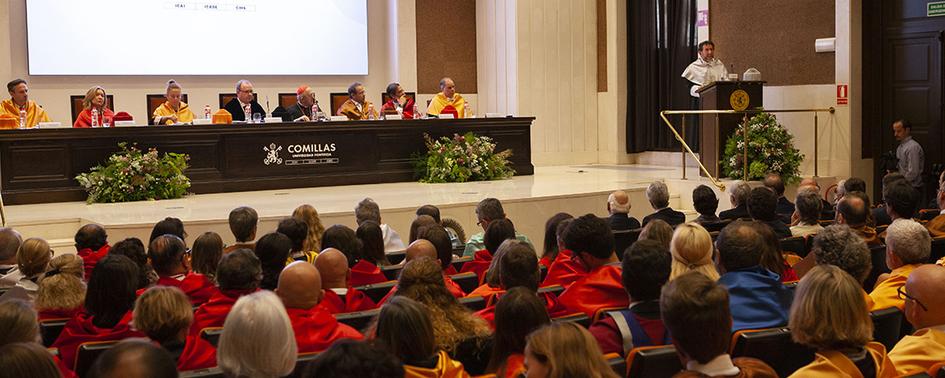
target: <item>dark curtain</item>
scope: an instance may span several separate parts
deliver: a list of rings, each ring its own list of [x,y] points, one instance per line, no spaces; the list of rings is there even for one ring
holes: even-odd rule
[[[627,149],[629,153],[647,151],[679,151],[680,145],[659,116],[661,110],[697,109],[698,105],[689,94],[690,83],[679,75],[696,58],[696,0],[633,0],[628,3],[628,78]],[[687,116],[686,141],[695,152],[698,148],[697,117]],[[669,119],[679,129],[681,117],[675,116]]]

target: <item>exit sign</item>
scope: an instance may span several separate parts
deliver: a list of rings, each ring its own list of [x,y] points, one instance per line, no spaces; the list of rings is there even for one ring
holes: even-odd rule
[[[941,16],[945,16],[945,1],[936,1],[927,3],[927,16],[930,17]]]

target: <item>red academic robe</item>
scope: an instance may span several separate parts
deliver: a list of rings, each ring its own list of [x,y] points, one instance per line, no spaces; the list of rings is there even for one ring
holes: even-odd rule
[[[63,319],[68,318],[70,319],[76,317],[80,313],[84,311],[84,307],[80,305],[79,307],[71,309],[46,309],[38,311],[38,320],[41,321],[52,319]]]
[[[517,377],[524,376],[526,370],[524,364],[524,354],[516,353],[509,356],[506,360],[505,364],[500,373],[504,370],[504,374],[497,374],[498,377],[503,378],[512,378]]]
[[[402,113],[403,119],[412,119],[414,116],[413,108],[414,106],[414,100],[408,97],[407,102],[403,105],[402,109],[403,115]],[[396,112],[397,107],[394,103],[394,99],[392,99],[385,102],[381,108],[381,112],[386,114]]]
[[[324,289],[324,295],[319,305],[329,313],[333,314],[354,312],[371,310],[379,307],[366,294],[352,287],[349,287],[344,297],[344,299],[332,290]]]
[[[218,290],[211,280],[207,276],[197,273],[189,273],[181,280],[168,276],[160,276],[155,286],[168,286],[177,287],[183,291],[188,297],[193,306],[198,306],[208,301]],[[148,288],[142,288],[137,291],[138,296],[142,295]]]
[[[447,289],[455,298],[462,298],[466,296],[458,284],[451,280],[449,276],[444,275],[444,282]],[[385,303],[396,294],[398,287],[396,286],[391,289],[391,291],[376,305],[381,306]]]
[[[98,261],[106,256],[110,248],[111,247],[107,244],[96,251],[94,251],[89,248],[82,249],[77,252],[78,256],[82,258],[85,275],[85,279],[86,283],[90,279],[91,273]]]
[[[582,278],[588,274],[587,269],[580,263],[572,258],[573,254],[571,250],[561,250],[558,254],[548,270],[545,280],[541,284],[542,287],[556,285],[560,285],[566,288],[576,281]]]
[[[363,335],[352,327],[340,323],[325,309],[316,305],[309,309],[287,308],[287,312],[292,324],[298,348],[299,353],[321,352],[327,349],[336,341],[342,339],[350,339],[359,340],[363,339]]]
[[[62,362],[68,367],[74,367],[79,345],[86,342],[117,341],[132,337],[146,337],[143,333],[139,332],[131,327],[132,312],[130,310],[113,328],[99,328],[92,323],[93,316],[86,312],[82,312],[67,322],[57,340],[53,343],[52,347],[58,348]]]
[[[222,327],[229,312],[240,296],[257,292],[257,288],[250,290],[219,290],[205,303],[198,308],[194,315],[194,321],[186,338],[185,348],[178,361],[178,371],[192,370],[215,367],[217,365],[216,358],[216,348],[211,344],[199,336],[201,330],[210,327]]]
[[[461,273],[474,272],[479,278],[480,283],[484,282],[485,275],[493,259],[493,255],[487,250],[483,249],[475,252],[473,260],[462,265]]]
[[[85,109],[80,112],[73,126],[75,128],[91,128],[91,124],[92,120],[91,113],[90,109]],[[114,113],[111,109],[104,108],[103,112],[98,115],[97,123],[100,128],[105,121],[113,125]]]
[[[362,259],[351,268],[351,273],[349,281],[349,286],[360,286],[385,282],[389,280],[387,278],[383,273],[378,266],[366,260]]]
[[[504,293],[504,290],[500,287],[493,287],[487,284],[483,284],[467,295],[467,297],[473,297],[477,296],[482,297],[488,305],[494,304],[496,294]]]
[[[593,318],[597,311],[604,308],[629,307],[629,298],[622,284],[621,277],[621,268],[617,265],[608,264],[596,268],[583,278],[575,282],[562,293],[559,299],[562,305],[573,312],[582,312]]]
[[[552,256],[544,255],[546,256],[542,256],[539,260],[540,265],[545,267],[546,268],[550,268],[554,260],[550,257]]]
[[[70,367],[66,366],[58,356],[53,356],[54,363],[60,372],[63,378],[76,378],[78,377],[75,373]]]
[[[553,293],[546,293],[537,294],[539,295],[539,297],[545,304],[549,317],[553,318],[568,315],[574,313],[574,311],[564,307],[560,302],[557,296]],[[493,303],[482,310],[475,312],[474,314],[485,320],[494,331],[495,327],[495,315],[496,303]],[[497,298],[506,291],[501,291],[495,294]]]

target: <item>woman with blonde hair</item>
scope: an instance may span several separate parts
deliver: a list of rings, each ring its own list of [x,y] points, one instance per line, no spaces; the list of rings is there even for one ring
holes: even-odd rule
[[[442,269],[437,261],[427,257],[422,257],[409,261],[402,271],[395,295],[410,298],[426,306],[432,323],[437,347],[447,352],[455,359],[463,363],[471,374],[482,374],[488,363],[489,355],[484,346],[492,331],[486,322],[473,314],[454,297],[445,286]]]
[[[295,366],[298,352],[292,325],[283,304],[276,294],[270,291],[261,291],[240,297],[226,317],[217,352],[217,362],[226,377],[282,377],[291,373]]]
[[[295,209],[291,216],[304,222],[308,227],[308,234],[303,244],[303,250],[317,252],[321,251],[321,242],[325,229],[320,220],[317,210],[312,206],[308,204],[303,204]]]
[[[582,377],[597,378],[618,378],[605,359],[596,341],[588,331],[575,323],[566,322],[547,325],[535,331],[528,336],[525,351],[525,363],[528,377],[549,378]]]
[[[135,327],[157,343],[171,355],[176,363],[184,349],[186,337],[194,319],[193,310],[190,300],[180,288],[169,286],[156,286],[147,290],[137,298],[133,312],[133,320]]]
[[[97,127],[101,127],[105,123],[110,123],[114,117],[113,111],[107,107],[107,95],[104,88],[100,86],[94,86],[87,91],[82,103],[83,109],[78,115],[73,126],[75,128],[91,128],[94,123]]]
[[[172,79],[167,82],[165,95],[166,101],[154,110],[153,117],[153,121],[155,125],[167,125],[187,123],[193,122],[194,114],[186,103],[182,102],[182,88],[180,84]]]
[[[49,264],[49,268],[44,277],[39,283],[35,303],[35,308],[39,312],[39,320],[59,318],[72,318],[81,310],[84,302],[86,286],[83,280],[84,271],[82,258],[74,254],[63,254],[52,259]]]
[[[374,337],[376,341],[404,363],[405,378],[461,378],[470,376],[464,369],[463,364],[450,358],[449,354],[438,347],[436,342],[434,324],[431,320],[429,308],[409,298],[397,295],[383,306],[374,324]]]
[[[803,276],[798,286],[790,313],[789,327],[795,342],[817,349],[814,361],[793,373],[790,377],[874,376],[879,377],[896,376],[895,369],[886,354],[885,346],[872,340],[873,326],[860,284],[850,275],[836,266],[824,264],[816,266]]]
[[[23,277],[17,282],[16,287],[25,292],[31,300],[35,300],[38,288],[38,284],[47,269],[53,253],[46,241],[40,238],[31,238],[24,241],[23,242],[17,252],[17,266]]]
[[[670,251],[673,259],[669,281],[690,271],[697,271],[714,281],[718,280],[720,276],[713,262],[714,248],[710,234],[700,224],[693,222],[689,222],[677,226],[670,243]]]

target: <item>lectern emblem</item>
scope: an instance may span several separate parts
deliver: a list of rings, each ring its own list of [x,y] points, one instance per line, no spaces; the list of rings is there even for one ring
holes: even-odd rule
[[[737,111],[741,111],[745,110],[749,106],[750,98],[746,91],[739,89],[731,93],[730,99],[730,104],[733,110]]]
[[[283,163],[283,159],[279,156],[279,152],[284,148],[281,146],[276,146],[273,142],[268,146],[264,146],[263,149],[267,154],[263,162],[265,165],[269,165],[274,164],[278,165]]]

